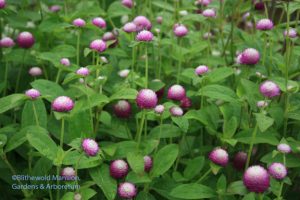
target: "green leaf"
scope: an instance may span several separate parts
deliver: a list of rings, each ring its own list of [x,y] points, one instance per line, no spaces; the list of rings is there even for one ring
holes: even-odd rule
[[[225,79],[230,76],[234,73],[234,70],[231,68],[225,67],[221,67],[223,68],[218,68],[209,73],[208,73],[206,77],[208,78],[210,82],[215,83],[219,82],[220,81]]]
[[[122,5],[121,2],[117,1],[115,2],[113,2],[109,7],[107,11],[107,16],[109,16],[111,18],[117,17],[125,15],[129,15],[131,14],[131,10],[128,8]]]
[[[241,200],[255,200],[255,193],[250,193],[246,195],[245,195],[243,199]]]
[[[151,195],[151,194],[144,191],[141,191],[141,193],[140,191],[135,199],[138,200],[156,200],[154,196]]]
[[[39,99],[32,101],[33,100],[28,100],[25,104],[22,113],[22,117],[21,124],[23,128],[27,126],[33,125],[40,126],[44,128],[47,128],[47,114],[45,106],[42,100],[40,99]]]
[[[210,85],[203,87],[198,94],[201,95],[218,100],[222,100],[228,102],[233,102],[238,103],[238,98],[233,90],[228,87],[223,86],[219,85]]]
[[[76,53],[76,49],[71,45],[67,45],[63,44],[64,45],[59,45],[53,48],[51,51],[52,52],[59,55],[61,58],[66,57],[75,57]]]
[[[23,94],[13,94],[8,96],[7,96],[0,99],[0,114],[5,112],[11,109],[22,105],[27,97]]]
[[[43,96],[47,96],[45,98],[51,102],[52,101],[57,97],[60,96],[64,95],[64,91],[61,86],[53,82],[47,80],[39,79],[40,80],[35,80],[35,81],[31,83],[32,87],[40,91],[40,92]]]
[[[72,151],[68,153],[67,156],[64,157],[63,164],[66,165],[74,165],[74,166],[78,164],[78,169],[84,169],[91,168],[99,166],[102,162],[102,160],[100,156],[99,155],[91,157],[88,157],[83,154],[76,151]]]
[[[233,117],[228,121],[225,120],[223,125],[223,129],[224,137],[225,138],[229,139],[233,137],[237,129],[238,125],[237,118],[235,117]]]
[[[255,113],[256,119],[256,121],[261,132],[265,132],[268,128],[272,126],[274,122],[274,119],[269,117],[268,117],[262,113]]]
[[[258,133],[254,141],[254,144],[267,144],[274,145],[274,146],[278,145],[279,141],[276,137],[276,133],[266,131],[268,132],[262,133]],[[241,133],[236,134],[235,139],[242,143],[246,144],[250,144],[252,136],[253,129],[250,129],[250,130],[239,132]]]
[[[187,167],[185,169],[183,174],[185,178],[189,179],[189,180],[193,178],[198,174],[200,173],[204,166],[205,162],[205,158],[202,156],[198,156],[200,157],[197,157],[191,160],[187,163]]]
[[[232,182],[228,187],[227,191],[228,193],[233,195],[235,194],[244,195],[248,193],[247,189],[246,188],[243,183],[243,181],[234,181],[236,182]]]
[[[170,12],[174,12],[174,7],[170,4],[165,1],[152,1],[152,4],[155,6],[164,10],[164,9],[170,11]]]
[[[188,119],[183,116],[181,117],[173,117],[171,118],[173,122],[179,126],[181,130],[185,133],[188,131],[189,125]]]
[[[219,178],[217,182],[217,192],[221,194],[224,194],[226,191],[227,185],[227,181],[225,176],[224,175],[223,173]]]
[[[135,89],[127,88],[120,90],[115,93],[110,97],[110,101],[112,101],[120,99],[135,99],[138,93]]]
[[[1,151],[2,149],[6,143],[7,141],[7,136],[3,134],[0,134],[0,147]]]
[[[199,199],[212,198],[216,197],[216,192],[215,194],[214,190],[209,187],[199,184],[192,183],[190,184],[183,184],[176,187],[170,192],[170,195],[173,197],[183,199]]]
[[[179,137],[181,134],[181,132],[180,128],[174,125],[168,124],[164,124],[157,126],[151,130],[149,134],[149,138],[156,139],[162,138],[166,138]]]
[[[144,172],[144,159],[143,157],[140,153],[136,152],[129,152],[127,155],[127,160],[132,170],[137,174],[143,174]]]

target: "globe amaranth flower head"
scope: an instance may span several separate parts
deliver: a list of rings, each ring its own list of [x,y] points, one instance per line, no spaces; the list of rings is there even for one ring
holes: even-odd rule
[[[181,107],[177,106],[172,106],[169,110],[171,115],[174,117],[179,117],[183,115],[184,113],[184,112]]]
[[[198,0],[194,3],[197,5],[200,5],[207,6],[213,1],[211,0]]]
[[[73,167],[67,167],[63,168],[61,172],[61,176],[64,177],[65,180],[74,180],[76,176],[76,172]]]
[[[189,97],[185,97],[181,100],[180,101],[180,107],[186,109],[190,108],[192,106],[192,102],[190,98]]]
[[[122,5],[129,8],[132,8],[134,4],[132,0],[122,0]]]
[[[42,69],[38,67],[33,67],[29,69],[28,73],[32,76],[34,77],[42,75]]]
[[[165,108],[164,105],[160,105],[162,104],[158,105],[154,108],[154,112],[158,114],[162,114],[163,113]]]
[[[274,26],[272,21],[269,19],[263,19],[259,20],[256,24],[256,29],[264,31],[273,29],[273,25]]]
[[[137,34],[136,39],[138,41],[149,42],[153,40],[153,34],[149,31],[147,30],[143,30],[141,31]]]
[[[75,19],[74,19],[72,23],[73,23],[74,26],[79,27],[83,27],[87,24],[86,23],[83,19],[79,18]]]
[[[129,169],[127,162],[124,161],[124,160],[118,159],[120,160],[115,160],[111,162],[110,167],[110,174],[113,178],[118,179],[124,178],[128,173],[128,169]]]
[[[210,160],[214,163],[221,166],[226,166],[228,164],[229,158],[227,151],[219,147],[216,148],[210,152],[209,157]]]
[[[180,85],[174,85],[170,87],[168,91],[168,95],[167,95],[169,99],[174,100],[180,101],[181,100],[185,97],[186,97],[186,92],[184,88]]]
[[[0,47],[7,48],[12,47],[16,44],[15,43],[10,37],[5,37],[1,39],[0,42]]]
[[[118,194],[121,198],[126,199],[133,199],[137,194],[137,189],[134,184],[127,182],[123,182],[125,183],[121,183],[118,187]]]
[[[149,172],[152,168],[153,164],[152,158],[150,156],[146,155],[143,159],[144,159],[144,170],[145,172]]]
[[[209,18],[215,18],[216,16],[216,11],[213,9],[205,9],[202,13],[203,16]]]
[[[88,68],[86,67],[83,67],[79,68],[76,72],[76,74],[84,77],[88,76],[90,72]]]
[[[161,16],[157,16],[156,21],[158,24],[162,24],[163,20],[163,17]]]
[[[52,103],[52,109],[57,112],[68,112],[72,110],[74,106],[74,102],[73,101],[70,97],[64,96],[60,96],[55,99],[54,100]]]
[[[175,35],[175,36],[179,37],[183,37],[187,35],[188,34],[188,30],[187,27],[181,24],[175,24],[173,30],[173,31]]]
[[[94,18],[92,20],[92,24],[100,28],[105,29],[106,27],[106,22],[103,18],[99,17]]]
[[[195,74],[198,75],[202,75],[206,73],[207,71],[208,73],[209,68],[208,67],[204,65],[202,65],[198,66],[195,70]]]
[[[236,153],[233,159],[233,165],[235,169],[239,170],[243,170],[245,167],[247,159],[247,153],[246,153],[242,151],[241,151],[237,153]]]
[[[122,69],[124,70],[120,70],[118,73],[118,74],[121,78],[125,78],[129,75],[130,71],[129,69]]]
[[[260,55],[258,51],[256,49],[252,48],[249,48],[245,49],[242,53],[240,58],[240,62],[243,64],[250,65],[254,65],[258,63],[260,59]]]
[[[67,58],[63,58],[60,60],[60,64],[61,64],[67,67],[71,65],[69,64],[71,64],[69,59]]]
[[[26,91],[25,94],[27,96],[33,100],[37,99],[41,95],[39,91],[35,89],[30,89]]]
[[[84,152],[89,156],[93,156],[97,155],[98,151],[99,151],[99,147],[97,143],[94,139],[86,138],[88,139],[84,139],[82,142],[82,147]]]
[[[297,30],[293,28],[289,28],[289,29],[284,31],[284,36],[287,37],[292,38],[296,38],[297,36]]]
[[[136,102],[139,108],[146,109],[150,109],[154,108],[157,104],[158,100],[156,93],[153,90],[149,89],[143,89],[139,91],[136,98]]]
[[[22,32],[18,35],[17,40],[17,42],[19,46],[19,47],[27,49],[32,47],[34,45],[35,41],[34,36],[29,32]]]
[[[53,5],[48,9],[52,12],[57,12],[61,10],[61,6],[57,5]]]
[[[80,193],[75,193],[74,195],[74,199],[72,200],[82,200],[82,197]]]
[[[130,22],[126,23],[123,27],[123,30],[128,33],[136,32],[137,28],[135,24],[136,23]]]
[[[256,104],[258,108],[264,108],[268,106],[269,105],[267,101],[263,100],[259,101],[258,100],[257,104]]]
[[[130,103],[126,100],[119,100],[114,106],[114,112],[117,117],[122,118],[129,118],[131,114],[131,107]]]
[[[0,0],[0,9],[1,9],[5,8],[6,4],[6,1],[4,0]]]
[[[147,30],[151,30],[152,26],[151,22],[144,16],[138,16],[134,18],[133,22],[136,26],[136,30],[139,31],[141,31],[145,29]]]
[[[282,143],[278,145],[277,146],[277,150],[282,153],[286,154],[291,153],[292,149],[291,148],[288,144]]]
[[[95,39],[97,40],[93,40],[90,44],[90,49],[94,50],[98,52],[102,52],[106,50],[107,48],[106,42],[100,39]]]
[[[266,80],[268,81],[263,82],[260,86],[260,93],[264,96],[270,98],[275,97],[280,95],[280,89],[278,85],[272,81]]]
[[[278,180],[280,180],[284,179],[287,175],[287,169],[285,165],[284,164],[275,162],[276,163],[272,163],[268,168],[268,171],[270,175],[274,178]]]
[[[249,167],[244,173],[243,180],[243,182],[244,184],[249,191],[257,193],[262,193],[266,191],[270,186],[270,177],[266,169],[261,166],[257,165]]]

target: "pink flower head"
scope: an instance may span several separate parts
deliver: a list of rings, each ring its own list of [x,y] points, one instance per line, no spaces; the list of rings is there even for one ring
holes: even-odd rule
[[[277,162],[273,163],[269,166],[268,171],[271,176],[276,179],[280,180],[284,179],[287,175],[287,170],[286,166],[281,163],[275,163]]]
[[[186,97],[185,97],[181,100],[180,101],[180,107],[186,109],[190,108],[192,106],[192,102],[190,98]]]
[[[53,5],[50,7],[50,11],[53,12],[57,12],[61,10],[61,6],[57,5]]]
[[[187,30],[186,26],[180,24],[176,26],[175,26],[173,30],[174,34],[178,37],[183,37],[188,34],[188,28]]]
[[[34,45],[35,41],[34,37],[33,36],[30,32],[22,32],[18,35],[17,40],[17,42],[20,47],[23,48],[27,49],[32,47]]]
[[[211,0],[197,0],[196,3],[196,5],[200,5],[207,6],[213,1]]]
[[[107,47],[106,42],[100,39],[95,39],[97,40],[93,40],[90,44],[90,49],[100,52],[101,52],[105,51]]]
[[[212,18],[216,17],[216,13],[214,9],[205,9],[202,13],[203,16],[208,18]]]
[[[99,147],[97,143],[94,139],[86,138],[88,139],[84,139],[82,143],[82,147],[85,153],[89,156],[94,156],[98,153],[99,149]]]
[[[181,107],[176,106],[172,106],[169,110],[172,116],[175,117],[179,117],[183,115],[184,113]]]
[[[250,12],[246,12],[245,14],[244,12],[242,19],[244,20],[242,21],[246,21],[251,15]]]
[[[211,32],[207,32],[203,34],[203,38],[207,40],[208,39],[213,37],[212,33]]]
[[[5,8],[6,4],[6,1],[4,0],[0,0],[0,9],[1,9]]]
[[[136,26],[133,22],[129,22],[125,24],[123,28],[124,31],[128,33],[136,32],[137,27]]]
[[[235,168],[235,169],[239,170],[243,170],[245,167],[247,159],[247,154],[245,152],[239,151],[241,152],[236,153],[233,159],[233,165]]]
[[[76,176],[76,172],[75,172],[74,168],[70,167],[65,167],[61,172],[61,176],[66,180],[75,180]]]
[[[9,48],[9,47],[13,47],[15,44],[15,42],[9,37],[5,37],[1,39],[0,42],[0,47]]]
[[[162,114],[163,113],[165,108],[164,105],[158,105],[154,108],[154,112],[158,114]]]
[[[273,97],[281,95],[280,94],[280,89],[278,85],[272,81],[268,81],[270,80],[263,82],[260,86],[260,91],[263,96],[271,98]]]
[[[260,1],[261,2],[257,2],[257,0],[253,0],[254,6],[255,9],[258,10],[264,10],[265,8],[264,2]]]
[[[227,151],[223,149],[218,147],[219,148],[216,148],[212,151],[211,151],[209,155],[209,159],[214,163],[216,164],[224,167],[225,166],[228,164],[229,157]]]
[[[118,74],[121,78],[125,78],[129,75],[130,71],[129,69],[122,69],[124,70],[120,70],[118,73]]]
[[[80,75],[85,77],[89,75],[90,72],[88,68],[86,67],[83,67],[79,68],[76,72],[77,75]]]
[[[162,24],[163,20],[163,17],[162,16],[158,16],[156,19],[156,20],[158,24]]]
[[[287,37],[292,38],[296,38],[297,36],[297,30],[293,28],[289,28],[289,29],[284,31],[284,36]]]
[[[126,199],[133,199],[137,194],[137,189],[134,184],[127,182],[123,182],[125,183],[121,183],[118,187],[118,194],[121,198]]]
[[[145,29],[148,30],[150,30],[152,27],[152,25],[150,21],[144,16],[138,16],[133,20],[133,24],[134,22],[137,28],[137,31],[141,31]]]
[[[116,40],[117,39],[114,33],[112,32],[107,32],[103,34],[102,39],[104,41]]]
[[[40,97],[40,92],[38,90],[34,89],[30,89],[26,91],[25,94],[27,96],[33,100],[38,99],[36,98]]]
[[[292,151],[290,146],[288,144],[282,143],[277,146],[277,150],[282,153],[287,154],[291,152]]]
[[[268,102],[263,100],[259,101],[258,101],[256,105],[257,105],[258,108],[264,108],[268,106]]]
[[[268,173],[267,170],[262,167],[258,165],[256,165],[248,168],[245,172],[243,178],[243,182],[249,191],[257,193],[262,193],[266,191],[270,186],[270,178]]]
[[[258,63],[260,59],[260,55],[258,51],[256,49],[252,48],[249,48],[245,49],[242,53],[240,58],[240,62],[243,64],[250,65],[254,65]]]
[[[130,103],[126,100],[119,100],[114,106],[114,112],[117,117],[122,118],[129,118],[129,117],[131,113],[131,107]]]
[[[83,19],[79,18],[78,18],[74,20],[73,21],[73,25],[77,27],[83,27],[87,24],[86,23]]]
[[[92,19],[92,24],[100,28],[101,28],[105,29],[106,27],[106,23],[104,19],[100,17],[97,17]]]
[[[273,25],[274,26],[272,21],[269,19],[263,19],[259,20],[256,24],[256,29],[266,31],[264,30],[269,30],[273,29]]]
[[[115,161],[111,162],[110,167],[110,174],[113,178],[118,179],[124,178],[128,173],[128,168],[129,168],[127,163],[123,160],[113,160]]]
[[[68,67],[69,65],[70,67],[70,60],[67,58],[62,58],[60,61],[61,64]]]
[[[133,7],[133,1],[131,0],[122,0],[122,5],[126,7],[131,8]]]
[[[139,108],[146,109],[150,109],[154,108],[157,104],[158,100],[156,93],[153,90],[149,89],[143,89],[139,91],[136,98],[136,102]]]
[[[28,73],[32,76],[34,77],[42,75],[42,69],[38,67],[33,67],[29,69]]]
[[[153,35],[150,31],[146,30],[143,30],[139,32],[136,37],[136,40],[139,41],[149,42],[153,40]]]
[[[186,92],[184,88],[180,85],[174,85],[170,87],[168,91],[168,98],[172,100],[176,100],[179,101],[183,99],[185,96],[186,98]]]
[[[144,171],[148,172],[152,169],[153,163],[152,158],[149,156],[144,156]]]
[[[198,66],[195,70],[195,74],[198,75],[202,75],[206,73],[207,71],[208,73],[209,68],[208,67],[204,65],[202,65]]]
[[[56,98],[52,103],[52,109],[57,112],[68,112],[72,110],[74,106],[74,103],[72,99],[66,96],[60,96]]]

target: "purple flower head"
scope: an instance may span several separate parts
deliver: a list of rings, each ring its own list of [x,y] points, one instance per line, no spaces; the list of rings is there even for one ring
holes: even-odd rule
[[[132,0],[122,0],[122,5],[129,8],[132,8],[133,6],[134,5]]]
[[[99,147],[97,143],[94,139],[86,138],[88,139],[84,139],[82,143],[82,147],[85,153],[89,156],[94,156],[98,153],[99,149]]]
[[[97,40],[93,40],[90,44],[90,49],[100,52],[101,52],[105,51],[107,47],[106,42],[100,39],[95,39]]]
[[[123,182],[125,183],[121,183],[118,187],[118,194],[121,198],[126,199],[133,199],[137,194],[137,189],[134,184],[127,182]]]
[[[245,167],[247,159],[247,154],[245,152],[239,151],[241,152],[236,153],[233,159],[233,165],[235,168],[235,169],[239,170],[243,170]]]
[[[130,103],[126,100],[119,100],[114,106],[114,112],[117,117],[122,118],[129,118],[131,114],[131,107]]]
[[[42,69],[38,67],[33,67],[29,69],[28,73],[32,76],[34,77],[42,75]]]
[[[291,152],[292,151],[290,146],[288,144],[282,143],[277,146],[277,150],[282,153],[287,154]]]
[[[249,167],[244,173],[243,180],[243,182],[244,184],[249,191],[257,193],[262,193],[266,191],[270,186],[270,178],[268,173],[267,170],[262,167],[258,165],[257,165]]]
[[[156,20],[158,24],[162,24],[163,20],[163,17],[162,16],[158,16],[156,19]]]
[[[120,70],[118,73],[118,74],[121,78],[125,78],[129,75],[130,71],[129,69],[122,69],[124,70]]]
[[[57,5],[53,5],[50,7],[50,11],[53,12],[57,12],[61,10],[61,6]]]
[[[162,105],[158,105],[154,108],[154,112],[158,114],[162,114],[164,111],[165,107]]]
[[[284,36],[287,37],[292,38],[296,38],[297,36],[297,30],[293,28],[289,28],[289,29],[284,31]]]
[[[65,180],[74,180],[76,176],[76,172],[75,172],[74,168],[70,167],[67,167],[63,168],[61,172],[61,176],[64,177]]]
[[[144,156],[143,160],[144,158],[144,171],[148,172],[152,169],[153,163],[152,158],[149,156]]]
[[[150,30],[152,27],[152,25],[150,21],[144,16],[138,16],[134,18],[133,23],[135,23],[136,27],[137,27],[137,31],[141,31],[145,29],[148,30]]]
[[[6,4],[6,1],[4,0],[0,0],[0,9],[1,9],[5,8]]]
[[[92,24],[100,28],[105,29],[106,27],[106,22],[103,18],[99,17],[94,18],[92,20]]]
[[[137,27],[136,27],[135,23],[131,22],[129,22],[125,24],[123,28],[124,31],[128,33],[136,32]]]
[[[34,37],[33,36],[30,32],[22,32],[18,35],[17,40],[17,42],[20,47],[23,48],[27,49],[32,47],[34,45],[35,41]]]
[[[214,9],[205,9],[202,13],[203,16],[209,18],[215,18],[216,17],[216,13]]]
[[[124,178],[128,173],[128,168],[129,170],[128,164],[123,160],[113,160],[115,161],[111,162],[110,167],[110,174],[113,178],[118,179]]]
[[[256,105],[257,105],[258,108],[264,108],[268,106],[268,102],[263,100],[259,101],[258,101]]]
[[[214,163],[216,164],[224,167],[225,166],[228,164],[229,157],[227,151],[223,149],[218,147],[219,148],[216,148],[212,151],[211,151],[209,155],[209,159]]]
[[[67,58],[63,58],[60,60],[60,64],[61,64],[67,67],[70,66],[70,60]]]
[[[150,109],[154,108],[157,104],[158,100],[156,93],[153,90],[149,89],[143,89],[139,91],[136,98],[136,102],[139,108],[146,109]]]
[[[89,75],[90,72],[88,68],[86,67],[83,67],[79,68],[76,72],[77,75],[80,75],[85,77]]]
[[[87,24],[86,23],[83,19],[79,18],[76,19],[72,21],[74,22],[72,22],[74,26],[79,27],[83,27]]]
[[[6,48],[13,47],[15,44],[15,42],[13,41],[14,40],[8,37],[5,37],[1,39],[0,42],[0,47]]]
[[[200,5],[207,6],[213,1],[211,0],[198,0],[194,3],[197,5]]]
[[[36,98],[40,97],[40,92],[38,90],[34,89],[30,89],[26,91],[25,94],[27,96],[33,100],[38,99]]]
[[[280,89],[278,85],[272,81],[266,80],[268,81],[263,82],[260,86],[260,93],[264,96],[270,98],[277,96],[281,95],[280,94]]]
[[[176,106],[172,106],[169,110],[172,116],[175,117],[179,117],[183,115],[184,113],[181,107]]]
[[[273,25],[274,26],[272,21],[269,19],[263,19],[259,20],[256,24],[256,29],[264,31],[273,29]]]
[[[186,109],[190,108],[192,106],[192,102],[190,98],[186,97],[185,97],[181,100],[180,101],[180,107]]]
[[[188,34],[188,28],[187,30],[186,26],[180,24],[176,26],[175,26],[173,30],[174,34],[178,37],[183,37]]]
[[[149,31],[147,30],[143,30],[141,31],[137,34],[136,39],[138,41],[149,42],[153,40],[153,34]]]
[[[179,101],[183,99],[185,96],[186,98],[186,92],[184,88],[180,85],[174,85],[170,87],[168,91],[168,98],[172,100],[176,100]]]
[[[52,109],[57,112],[68,112],[72,110],[74,106],[74,103],[72,99],[66,96],[60,96],[55,99],[54,100],[52,103]]]
[[[254,65],[258,63],[260,59],[260,55],[258,51],[256,49],[252,48],[249,48],[245,49],[242,53],[240,58],[240,62],[243,64],[250,65]]]
[[[204,65],[202,65],[198,66],[195,70],[195,74],[198,75],[202,75],[206,73],[207,71],[208,73],[209,68],[208,67]]]
[[[275,163],[277,162],[273,163],[268,167],[268,171],[271,176],[276,179],[280,180],[284,179],[287,175],[287,170],[286,166],[281,163]]]

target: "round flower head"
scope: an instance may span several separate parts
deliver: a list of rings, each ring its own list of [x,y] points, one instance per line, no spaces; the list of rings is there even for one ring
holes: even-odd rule
[[[84,139],[82,143],[82,147],[85,153],[89,156],[94,156],[98,153],[99,149],[99,147],[96,141],[92,139],[86,138],[88,139]]]
[[[240,55],[239,53],[235,59],[236,64],[243,64],[241,59],[242,57],[242,53],[240,53]]]
[[[74,200],[82,200],[82,198],[81,194],[77,193],[75,193],[74,196]]]
[[[245,167],[247,159],[247,154],[245,152],[239,151],[241,152],[236,153],[233,159],[233,166],[238,170],[243,170]]]
[[[257,2],[256,4],[256,0],[254,0],[254,5],[255,3],[254,7],[256,10],[260,10],[260,11],[265,9],[265,7],[264,2]]]
[[[145,29],[148,30],[150,30],[152,27],[152,25],[150,21],[144,16],[138,16],[134,18],[133,23],[135,23],[136,27],[137,27],[137,31],[141,31]]]
[[[247,13],[244,13],[242,17],[243,21],[245,21],[249,19],[251,15],[250,12],[245,12]]]
[[[266,30],[271,30],[273,27],[273,22],[269,19],[263,19],[259,20],[256,24],[256,29],[265,31]]]
[[[143,89],[139,91],[136,98],[136,102],[139,108],[146,109],[150,109],[154,108],[157,104],[158,100],[156,93],[153,90],[149,89]]]
[[[144,156],[144,169],[147,173],[148,172],[152,169],[153,163],[152,158],[149,156]]]
[[[33,67],[29,69],[28,73],[32,76],[34,77],[42,75],[42,69],[38,67]]]
[[[184,88],[180,85],[174,85],[170,87],[168,91],[168,98],[174,100],[180,101],[181,100],[185,97],[186,97],[186,93]]]
[[[126,6],[124,7],[132,8],[133,6],[133,1],[131,0],[122,0],[122,5]]]
[[[123,69],[125,70],[120,70],[118,73],[119,76],[123,78],[125,78],[129,75],[130,71],[129,69]]]
[[[198,66],[195,70],[195,74],[198,75],[202,75],[207,72],[208,72],[209,67],[208,69],[208,67],[204,65],[202,65]]]
[[[86,23],[83,19],[79,18],[78,18],[74,20],[73,21],[73,25],[77,27],[83,27],[87,24]]]
[[[197,0],[196,3],[198,5],[208,6],[211,2],[213,0]]]
[[[106,42],[100,39],[95,39],[97,40],[93,40],[90,44],[90,49],[100,52],[101,52],[105,51],[107,47]]]
[[[178,25],[176,26],[175,26],[173,30],[174,34],[178,37],[184,37],[186,34],[187,36],[188,30],[186,27],[187,26],[182,25]]]
[[[80,75],[85,77],[89,75],[89,73],[90,73],[88,68],[86,67],[83,67],[79,68],[76,72],[76,74]]]
[[[113,178],[118,179],[124,178],[128,173],[128,168],[129,168],[127,163],[123,160],[113,160],[115,161],[111,162],[110,167],[110,174]]]
[[[180,101],[180,107],[186,109],[191,107],[192,105],[191,99],[187,97],[185,97],[181,100]]]
[[[50,7],[50,11],[53,12],[57,12],[61,10],[61,6],[58,5],[54,5]]]
[[[65,66],[70,66],[70,60],[67,58],[62,58],[60,61],[61,64]]]
[[[129,102],[125,100],[119,100],[114,106],[114,112],[117,117],[122,118],[129,118],[129,117],[131,113],[131,106]]]
[[[26,48],[24,49],[30,48],[34,45],[35,41],[34,37],[33,36],[30,32],[22,32],[18,35],[17,40],[18,45],[22,48]]]
[[[118,194],[121,198],[126,199],[133,199],[137,194],[137,190],[134,184],[127,182],[123,182],[125,183],[121,183],[118,187]]]
[[[246,28],[251,30],[254,26],[254,25],[251,21],[247,21],[245,24]]]
[[[286,154],[291,152],[291,148],[288,144],[282,143],[277,146],[277,150],[282,153]]]
[[[203,34],[203,38],[207,40],[208,39],[213,37],[211,36],[213,36],[211,32],[207,32]]]
[[[284,31],[284,36],[287,37],[292,38],[296,38],[297,36],[297,30],[293,28],[289,28],[289,29]]]
[[[163,20],[163,17],[162,16],[158,16],[156,19],[156,20],[158,24],[162,24]]]
[[[242,64],[250,65],[254,65],[258,63],[260,59],[260,55],[258,51],[256,49],[252,48],[248,48],[244,50],[241,55],[240,60]]]
[[[209,157],[210,160],[214,163],[221,166],[226,166],[228,163],[229,157],[227,151],[223,150],[225,149],[219,148],[215,148],[214,150],[210,152]]]
[[[258,108],[264,108],[268,106],[268,102],[263,100],[259,101],[258,101],[256,105],[257,105]]]
[[[108,63],[108,61],[106,57],[102,56],[100,58],[103,63]]]
[[[6,1],[4,0],[0,0],[0,9],[1,9],[5,8],[6,4]]]
[[[5,37],[1,39],[0,42],[0,47],[9,48],[9,47],[13,47],[15,44],[15,43],[12,39],[8,37]]]
[[[153,35],[150,31],[146,30],[143,30],[139,32],[136,37],[136,40],[139,41],[149,42],[153,40]]]
[[[280,94],[280,90],[279,86],[275,83],[271,81],[266,81],[260,85],[260,91],[263,96],[271,98],[277,96],[281,95]]]
[[[38,99],[36,98],[40,97],[40,92],[38,90],[34,89],[30,89],[26,91],[25,94],[27,96],[33,100]]]
[[[129,22],[125,24],[123,28],[124,31],[128,33],[136,32],[137,27],[136,26],[133,22]]]
[[[97,17],[92,19],[92,24],[100,28],[104,28],[102,29],[106,28],[106,23],[104,19],[100,17]]]
[[[184,16],[188,15],[188,11],[186,10],[181,10],[180,12],[179,10],[179,15]]]
[[[158,105],[154,108],[154,112],[158,114],[162,114],[164,111],[165,107],[162,105]]]
[[[172,106],[169,111],[170,111],[171,115],[174,117],[179,117],[183,115],[184,113],[182,109],[183,108],[181,108],[177,106]]]
[[[52,109],[57,112],[67,112],[72,110],[74,106],[74,103],[72,99],[66,96],[60,96],[56,98],[52,103]]]
[[[274,178],[280,180],[284,179],[287,175],[287,168],[281,163],[273,163],[269,166],[268,170],[269,174]]]
[[[74,169],[75,168],[69,167],[65,167],[61,172],[61,176],[63,176],[65,180],[74,180],[76,175],[76,173]]]
[[[203,16],[208,18],[212,18],[216,17],[216,13],[214,9],[205,9],[202,13]]]
[[[116,40],[116,37],[114,33],[112,32],[107,32],[103,34],[102,39],[104,41]]]
[[[256,165],[248,168],[245,172],[243,178],[243,182],[249,191],[257,193],[262,193],[266,191],[269,188],[270,184],[270,178],[268,173],[267,170],[262,167],[258,165]]]

